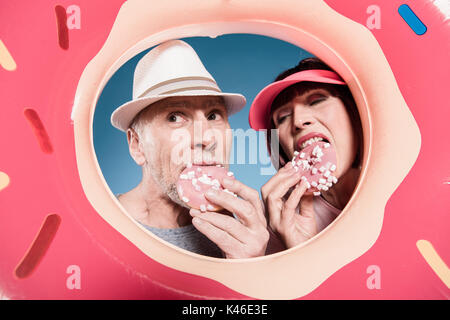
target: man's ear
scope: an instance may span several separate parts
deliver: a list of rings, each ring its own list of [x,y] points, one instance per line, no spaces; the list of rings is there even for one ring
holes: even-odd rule
[[[139,136],[136,132],[136,131],[131,128],[130,128],[128,129],[127,130],[127,139],[129,147],[129,151],[131,156],[134,160],[139,166],[143,166],[145,164],[146,160],[143,148],[142,147]]]

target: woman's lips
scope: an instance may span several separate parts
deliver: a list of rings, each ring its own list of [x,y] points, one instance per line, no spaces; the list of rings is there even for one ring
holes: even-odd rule
[[[299,151],[303,149],[308,145],[312,144],[313,142],[322,141],[329,143],[329,141],[328,137],[323,134],[315,132],[313,132],[303,136],[297,141],[296,146],[296,151]]]

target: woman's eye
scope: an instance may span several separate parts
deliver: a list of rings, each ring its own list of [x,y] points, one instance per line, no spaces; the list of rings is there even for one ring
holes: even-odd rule
[[[290,113],[284,113],[279,115],[278,115],[277,119],[277,123],[279,124],[283,122],[285,119],[286,121],[286,118],[290,116]]]
[[[328,98],[325,96],[316,96],[311,99],[309,104],[312,105],[314,105],[326,100]]]

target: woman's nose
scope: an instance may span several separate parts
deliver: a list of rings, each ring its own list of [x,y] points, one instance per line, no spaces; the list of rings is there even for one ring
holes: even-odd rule
[[[293,127],[294,131],[301,130],[302,130],[314,124],[315,120],[313,116],[309,110],[302,106],[301,106],[294,108],[294,114],[293,121],[294,119]]]

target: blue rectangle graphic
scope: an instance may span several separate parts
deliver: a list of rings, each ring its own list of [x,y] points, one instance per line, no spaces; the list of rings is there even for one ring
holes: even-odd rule
[[[425,25],[417,16],[407,4],[402,4],[398,9],[399,14],[410,27],[417,35],[422,35],[427,31],[427,27]]]

